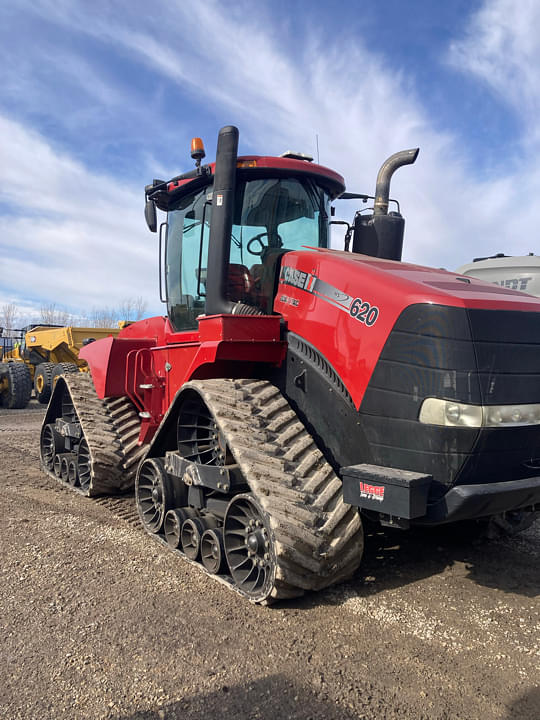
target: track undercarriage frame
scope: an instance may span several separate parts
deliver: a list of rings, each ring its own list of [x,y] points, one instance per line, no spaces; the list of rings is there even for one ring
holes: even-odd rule
[[[201,380],[185,383],[174,406],[176,430],[173,443],[157,457],[151,446],[137,444],[140,422],[136,410],[127,398],[99,400],[89,376],[80,374],[62,377],[55,389],[43,427],[41,443],[42,465],[47,473],[78,492],[88,496],[129,492],[135,484],[135,501],[144,529],[152,536],[253,602],[268,603],[325,587],[349,578],[359,566],[363,548],[363,533],[358,511],[342,502],[341,482],[279,390],[266,380]]]

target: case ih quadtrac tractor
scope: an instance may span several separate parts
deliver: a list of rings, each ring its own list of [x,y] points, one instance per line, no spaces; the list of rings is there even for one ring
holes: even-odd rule
[[[269,602],[319,589],[350,577],[360,564],[363,546],[362,515],[397,528],[495,516],[515,530],[534,517],[540,501],[540,300],[515,291],[400,261],[404,222],[398,212],[388,212],[390,176],[399,166],[414,162],[417,150],[395,154],[380,168],[372,214],[358,213],[346,236],[346,252],[328,249],[332,200],[365,196],[346,194],[342,176],[299,155],[237,157],[238,130],[228,126],[219,133],[216,164],[202,166],[203,144],[192,143],[196,169],[165,182],[155,180],[146,190],[146,218],[151,231],[157,230],[156,207],[168,214],[160,229],[161,289],[168,316],[143,320],[122,330],[117,337],[98,340],[80,351],[92,371],[59,378],[41,432],[41,456],[44,469],[87,496],[123,492],[134,485],[138,511],[145,530],[254,602]]]

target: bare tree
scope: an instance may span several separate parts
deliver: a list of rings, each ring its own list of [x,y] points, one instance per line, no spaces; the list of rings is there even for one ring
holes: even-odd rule
[[[19,311],[17,306],[13,303],[7,303],[2,306],[0,314],[0,327],[4,327],[4,334],[8,337],[9,332],[15,328],[16,328],[16,323],[19,317]]]
[[[145,300],[139,296],[124,299],[116,308],[110,307],[94,307],[91,312],[86,321],[90,327],[115,327],[119,321],[127,321],[132,322],[140,320],[145,316],[147,304]]]
[[[116,326],[117,322],[117,311],[109,307],[102,308],[93,308],[88,321],[89,326],[99,328],[111,328]]]
[[[40,311],[40,322],[45,325],[61,325],[63,326],[71,324],[72,320],[72,315],[65,310],[56,307],[56,303],[49,303],[51,304],[41,306]]]
[[[119,320],[132,321],[138,321],[142,319],[146,313],[147,303],[141,296],[135,297],[127,298],[121,302],[118,308],[117,315]]]

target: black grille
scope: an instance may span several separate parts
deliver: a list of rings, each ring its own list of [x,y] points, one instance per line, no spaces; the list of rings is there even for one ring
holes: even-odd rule
[[[387,340],[371,379],[360,409],[366,435],[378,464],[432,474],[441,490],[456,482],[485,482],[531,476],[525,464],[530,457],[539,455],[535,439],[540,433],[536,428],[509,428],[477,429],[429,426],[417,422],[420,408],[425,397],[435,397],[467,403],[486,405],[540,403],[540,313],[496,310],[481,310],[429,305],[414,305],[403,312]]]

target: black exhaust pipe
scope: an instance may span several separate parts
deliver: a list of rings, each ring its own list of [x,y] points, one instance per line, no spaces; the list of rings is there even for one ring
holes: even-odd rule
[[[403,241],[405,221],[399,212],[388,213],[390,186],[391,179],[395,171],[401,166],[414,163],[419,153],[419,148],[397,152],[389,157],[381,167],[377,176],[374,207],[373,215],[362,215],[358,212],[354,220],[353,252],[380,258],[401,261]]]
[[[236,171],[239,131],[235,126],[226,126],[221,129],[218,136],[212,204],[212,211],[209,244],[207,280],[206,315],[225,314],[232,312],[233,303],[227,298],[227,284],[229,257],[235,198]]]

